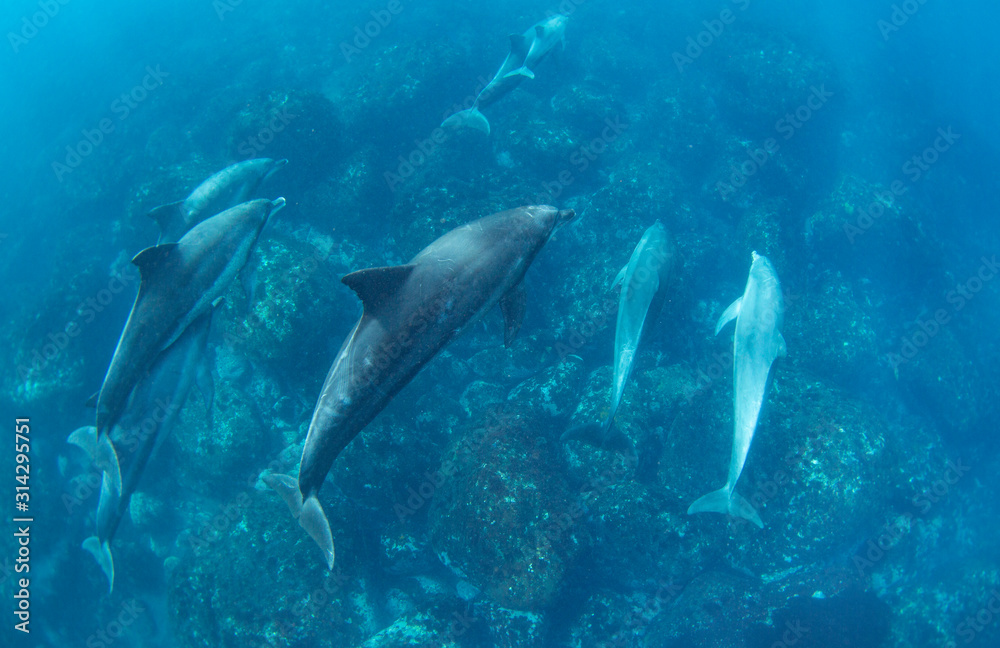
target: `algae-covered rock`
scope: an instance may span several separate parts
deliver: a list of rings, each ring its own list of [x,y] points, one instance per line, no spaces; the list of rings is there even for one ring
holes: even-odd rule
[[[326,569],[317,546],[289,515],[287,508],[274,493],[243,490],[217,518],[221,520],[211,534],[198,534],[189,544],[191,548],[172,570],[168,588],[168,610],[178,638],[189,648],[205,646],[259,647],[261,643],[276,648],[307,645],[336,647],[356,645],[375,631],[370,591],[358,576],[358,561],[339,558],[332,572]],[[338,530],[348,522],[343,508],[324,503],[328,515],[338,521]],[[337,551],[348,557],[356,547],[337,533]]]
[[[557,599],[567,572],[571,569],[579,551],[589,543],[588,533],[579,520],[582,513],[578,498],[561,475],[559,453],[544,414],[511,407],[481,422],[446,451],[441,470],[446,477],[433,501],[429,517],[432,545],[445,562],[484,592],[489,599],[506,608],[529,611],[543,609]]]

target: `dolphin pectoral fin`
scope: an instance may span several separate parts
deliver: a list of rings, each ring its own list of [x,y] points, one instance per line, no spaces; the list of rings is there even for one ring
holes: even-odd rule
[[[503,78],[512,78],[517,76],[521,76],[525,77],[529,79],[534,79],[535,77],[534,73],[531,70],[524,66],[509,72],[505,74]]]
[[[116,495],[121,493],[122,485],[120,467],[116,451],[112,442],[108,434],[102,434],[98,436],[95,449],[94,461],[97,467],[105,473],[110,481],[110,486],[113,488]]]
[[[97,447],[98,441],[97,430],[95,426],[83,426],[70,434],[67,438],[67,442],[80,448],[85,451],[90,459],[94,461],[97,454]]]
[[[777,335],[777,357],[785,357],[787,354],[787,348],[786,343],[783,337],[780,332]]]
[[[488,136],[490,133],[490,126],[488,121],[484,115],[474,105],[474,107],[454,113],[442,122],[441,126],[455,129],[464,128],[472,128],[480,131]]]
[[[739,314],[742,302],[742,296],[731,303],[720,317],[716,324],[715,335],[717,335],[726,324],[736,318]]]
[[[332,570],[335,558],[335,551],[329,523],[317,498],[313,495],[305,500],[299,518],[299,523],[315,541],[323,552],[328,568]]]
[[[93,556],[108,579],[109,585],[108,594],[111,594],[113,590],[114,574],[114,565],[108,541],[102,542],[95,536],[90,536],[83,541],[82,548],[89,552]]]
[[[156,222],[159,227],[161,232],[158,243],[176,242],[175,233],[186,229],[180,209],[183,201],[177,201],[154,208],[147,215]]]
[[[85,404],[85,406],[89,408],[96,409],[98,400],[100,395],[100,390],[99,390],[89,397]]]
[[[239,276],[240,283],[247,303],[247,313],[250,313],[252,309],[257,285],[257,272],[258,264],[254,262],[256,260],[252,258],[240,269]]]
[[[499,304],[504,320],[504,346],[509,349],[513,341],[522,325],[526,310],[527,298],[523,281],[520,281],[501,298]]]
[[[371,317],[377,317],[380,311],[389,305],[394,303],[394,297],[413,271],[414,265],[401,265],[370,268],[353,272],[344,276],[341,281],[355,292],[363,303],[364,315]]]
[[[613,281],[611,287],[613,289],[617,287],[623,283],[624,279],[628,267],[627,263],[625,267],[624,265]]]
[[[196,376],[196,383],[204,403],[210,428],[212,427],[212,410],[214,399],[214,381],[208,359],[205,357],[199,365]]]

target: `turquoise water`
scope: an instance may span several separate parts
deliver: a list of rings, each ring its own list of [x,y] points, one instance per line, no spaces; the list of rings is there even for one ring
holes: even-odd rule
[[[506,1],[483,6],[440,2],[283,3],[187,0],[167,6],[47,0],[5,5],[0,83],[5,171],[0,177],[0,276],[6,277],[0,400],[9,419],[30,419],[30,452],[5,446],[0,591],[13,612],[30,592],[30,635],[8,611],[3,633],[24,646],[885,646],[996,645],[1000,579],[997,567],[998,266],[996,6],[911,0],[893,3]],[[212,294],[219,298],[204,348],[169,346],[186,328],[166,332],[124,386],[134,394],[112,439],[132,499],[113,535],[114,587],[81,543],[98,531],[103,472],[66,436],[98,421],[87,400],[101,389],[141,282],[132,258],[161,236],[150,210],[185,198],[215,172],[255,157],[289,161],[239,197],[285,201]],[[415,298],[396,270],[366,283],[384,323],[412,309],[449,323],[441,352],[398,385],[381,374],[365,384],[393,396],[335,458],[317,495],[337,554],[333,567],[261,474],[296,475],[324,379],[361,315],[365,287],[340,278],[366,268],[400,266],[463,224],[524,205],[551,205],[576,217],[534,236],[538,255],[503,256],[519,240],[511,231],[430,255],[451,268],[479,261],[478,283]],[[694,501],[727,483],[736,418],[762,409],[734,491],[760,516],[687,512]],[[715,331],[725,308],[751,290],[753,252],[769,259],[780,295]],[[657,219],[672,243],[645,253],[653,271],[614,281]],[[429,338],[423,327],[392,352],[363,347],[376,364],[397,365]],[[18,564],[17,502],[30,493],[30,560]],[[623,362],[619,311],[625,307],[645,323]],[[177,404],[147,466],[139,449],[155,440],[160,396]],[[167,263],[165,283],[204,295],[208,287]],[[764,353],[746,340],[753,327],[768,341],[780,332],[785,353]],[[480,296],[483,317],[455,315],[461,297]],[[524,282],[488,284],[486,277],[503,267]],[[733,376],[756,362],[756,393]],[[30,480],[14,481],[18,453],[30,462]],[[168,327],[159,313],[140,337]],[[616,379],[624,390],[610,426]],[[209,222],[226,200],[199,216]]]

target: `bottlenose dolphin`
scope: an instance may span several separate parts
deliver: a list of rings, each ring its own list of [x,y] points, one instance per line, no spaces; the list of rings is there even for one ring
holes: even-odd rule
[[[204,181],[183,200],[156,207],[148,215],[159,224],[161,233],[157,244],[176,242],[188,231],[198,223],[227,209],[249,200],[263,181],[287,163],[286,159],[257,158],[235,163],[217,172]]]
[[[198,317],[173,344],[161,352],[146,375],[133,391],[125,413],[111,435],[103,435],[105,440],[112,435],[117,446],[114,471],[120,474],[119,460],[125,460],[126,469],[117,486],[113,483],[112,474],[104,471],[96,518],[96,534],[83,541],[83,548],[92,554],[109,580],[109,594],[113,589],[114,565],[110,549],[110,543],[122,518],[128,511],[129,503],[150,458],[172,429],[193,385],[198,383],[207,407],[211,407],[212,392],[211,376],[204,361],[207,342],[214,307]],[[67,441],[84,449],[96,461],[98,440],[95,426],[81,429],[72,433]]]
[[[769,383],[771,365],[777,357],[786,355],[786,345],[780,331],[783,322],[784,308],[782,293],[775,270],[767,258],[752,252],[753,260],[744,294],[726,309],[716,324],[716,336],[730,320],[736,319],[734,338],[734,440],[727,482],[723,487],[696,500],[688,509],[689,514],[704,512],[726,513],[746,519],[763,528],[763,522],[750,503],[734,492],[749,450]]]
[[[658,220],[644,232],[627,263],[617,276],[613,285],[622,285],[619,301],[615,339],[614,381],[610,411],[603,424],[587,424],[573,428],[563,434],[562,440],[580,439],[625,450],[634,455],[631,441],[612,426],[627,383],[633,369],[638,346],[662,310],[668,285],[675,263],[675,246],[665,227]]]
[[[330,569],[334,561],[334,549],[329,523],[316,496],[338,454],[436,354],[470,324],[499,302],[505,323],[505,343],[509,346],[520,327],[525,309],[525,294],[522,280],[528,267],[559,225],[574,217],[573,210],[560,211],[550,206],[528,206],[487,216],[448,232],[422,250],[406,265],[365,269],[347,275],[342,279],[362,300],[363,313],[336,356],[315,407],[305,443],[297,482],[287,475],[268,474],[263,479],[283,497],[301,525],[319,545]]]
[[[254,200],[238,205],[199,223],[177,242],[150,247],[139,253],[132,261],[140,270],[140,287],[97,399],[97,428],[99,437],[112,429],[125,408],[129,395],[159,353],[177,339],[190,324],[211,307],[212,303],[224,293],[247,261],[268,218],[286,204],[284,198],[274,200]],[[103,470],[111,470],[103,457],[98,463]]]
[[[568,18],[561,14],[555,14],[537,23],[522,34],[510,34],[510,52],[491,81],[477,96],[472,107],[456,112],[444,120],[441,126],[454,127],[471,127],[482,131],[488,136],[490,132],[489,122],[479,109],[494,103],[511,91],[525,79],[534,79],[533,68],[552,51],[557,43],[564,43],[565,26]]]

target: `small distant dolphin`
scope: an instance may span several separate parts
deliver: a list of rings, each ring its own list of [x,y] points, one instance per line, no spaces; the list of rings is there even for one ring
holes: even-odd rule
[[[119,449],[112,454],[115,458],[114,473],[120,474],[118,459],[126,459],[127,470],[116,486],[112,472],[104,472],[98,505],[96,534],[87,538],[82,545],[96,560],[108,579],[110,594],[114,581],[114,566],[110,548],[110,543],[123,516],[127,513],[131,496],[135,491],[150,458],[172,429],[193,385],[198,384],[206,404],[210,410],[213,391],[210,373],[205,365],[207,339],[215,306],[194,321],[177,340],[159,355],[148,373],[132,392],[127,409],[113,435]],[[69,442],[82,448],[96,461],[98,442],[96,427],[78,429],[68,438]],[[104,435],[105,442],[110,443],[109,435]]]
[[[140,270],[141,279],[139,290],[97,398],[97,427],[99,438],[112,429],[124,411],[129,395],[161,351],[171,344],[224,293],[246,263],[268,218],[285,205],[284,198],[274,200],[254,200],[238,205],[199,223],[177,242],[150,247],[139,253],[132,261]],[[111,470],[106,457],[101,457],[98,464],[104,470]]]
[[[188,231],[200,222],[225,210],[247,201],[253,196],[260,184],[289,161],[285,159],[258,158],[235,163],[217,172],[204,181],[184,200],[160,206],[150,211],[149,216],[159,225],[161,232],[158,244],[176,242]]]
[[[616,277],[614,285],[622,284],[618,310],[615,340],[614,384],[609,415],[603,424],[586,424],[569,430],[563,434],[562,440],[583,439],[594,443],[627,450],[634,454],[631,441],[613,427],[614,419],[619,408],[626,385],[633,369],[638,346],[662,310],[668,284],[674,268],[676,255],[674,244],[665,227],[657,220],[643,235],[627,263]]]
[[[525,79],[535,79],[533,68],[552,51],[557,43],[564,43],[565,26],[568,18],[561,14],[555,14],[537,23],[522,34],[510,34],[510,52],[489,84],[479,93],[472,107],[455,113],[444,120],[442,126],[457,128],[462,127],[469,127],[477,129],[489,136],[490,132],[489,122],[479,109],[494,103],[511,91]]]
[[[328,567],[332,568],[335,553],[329,523],[316,496],[337,455],[444,346],[498,302],[505,320],[505,343],[509,346],[520,327],[525,309],[525,294],[522,279],[533,260],[559,225],[573,218],[573,210],[560,211],[551,206],[528,206],[487,216],[450,231],[422,250],[406,265],[365,269],[347,275],[341,280],[356,292],[363,304],[363,314],[341,348],[329,372],[316,405],[306,439],[297,483],[291,476],[271,473],[262,479],[282,496],[301,525],[321,548]]]
[[[763,528],[763,523],[753,506],[734,491],[749,450],[769,383],[771,365],[777,357],[786,355],[786,345],[780,331],[783,322],[784,308],[782,293],[775,270],[767,258],[752,252],[753,260],[744,294],[726,309],[716,324],[716,336],[731,319],[736,319],[734,338],[734,440],[728,477],[725,486],[696,500],[688,509],[688,513],[713,512],[733,515],[746,519]]]

